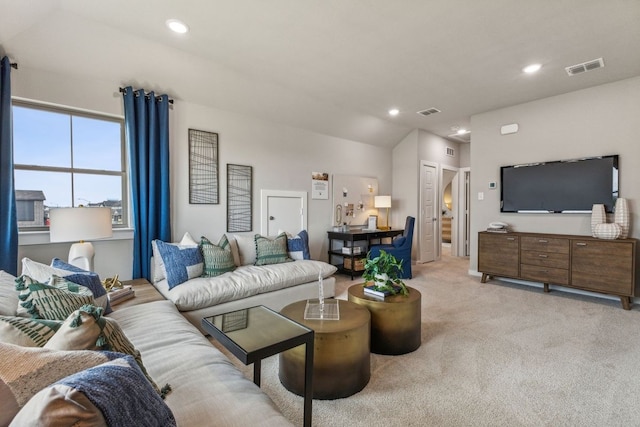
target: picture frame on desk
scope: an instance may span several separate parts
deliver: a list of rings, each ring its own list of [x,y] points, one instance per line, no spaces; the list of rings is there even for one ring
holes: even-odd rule
[[[377,215],[370,215],[368,218],[368,222],[367,229],[370,230],[377,230]]]

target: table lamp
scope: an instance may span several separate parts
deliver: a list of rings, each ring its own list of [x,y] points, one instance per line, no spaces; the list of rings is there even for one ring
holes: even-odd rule
[[[387,195],[384,195],[380,196],[375,196],[374,199],[374,207],[377,208],[386,208],[387,210],[386,221],[387,225],[384,227],[379,227],[377,228],[386,230],[390,229],[389,224],[389,208],[391,208],[391,196]]]
[[[78,241],[70,247],[68,260],[69,264],[90,271],[95,271],[93,262],[95,253],[92,243],[84,240],[92,240],[112,237],[112,228],[111,209],[107,207],[78,207],[74,208],[58,208],[50,209],[49,215],[50,221],[50,242],[61,242]]]

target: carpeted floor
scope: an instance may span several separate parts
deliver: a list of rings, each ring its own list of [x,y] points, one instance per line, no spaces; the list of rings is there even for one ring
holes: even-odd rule
[[[313,426],[619,426],[640,425],[640,352],[640,310],[634,306],[631,311],[622,310],[618,301],[577,295],[556,291],[544,295],[541,289],[494,280],[482,285],[478,277],[468,275],[469,259],[444,256],[441,261],[414,266],[414,278],[406,283],[422,293],[422,346],[413,353],[399,356],[371,355],[371,381],[362,391],[348,398],[329,401],[313,400]],[[263,362],[262,388],[295,425],[302,425],[302,398],[286,391],[277,377],[278,361],[275,355]],[[347,276],[338,275],[337,298],[346,299],[346,289],[361,280],[350,281]],[[229,357],[251,379],[252,369]]]

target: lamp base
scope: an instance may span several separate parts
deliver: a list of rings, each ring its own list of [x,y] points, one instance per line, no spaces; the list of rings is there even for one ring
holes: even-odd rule
[[[89,271],[94,271],[94,260],[95,252],[93,246],[90,242],[80,242],[78,243],[74,243],[70,248],[68,260],[69,264],[73,265],[79,268]]]

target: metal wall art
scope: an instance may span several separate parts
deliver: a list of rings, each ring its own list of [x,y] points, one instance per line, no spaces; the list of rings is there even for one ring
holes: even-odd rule
[[[189,129],[188,133],[189,137],[189,204],[219,204],[219,187],[218,164],[218,134],[194,129]]]
[[[252,167],[243,165],[227,164],[227,232],[240,232],[252,230]]]

